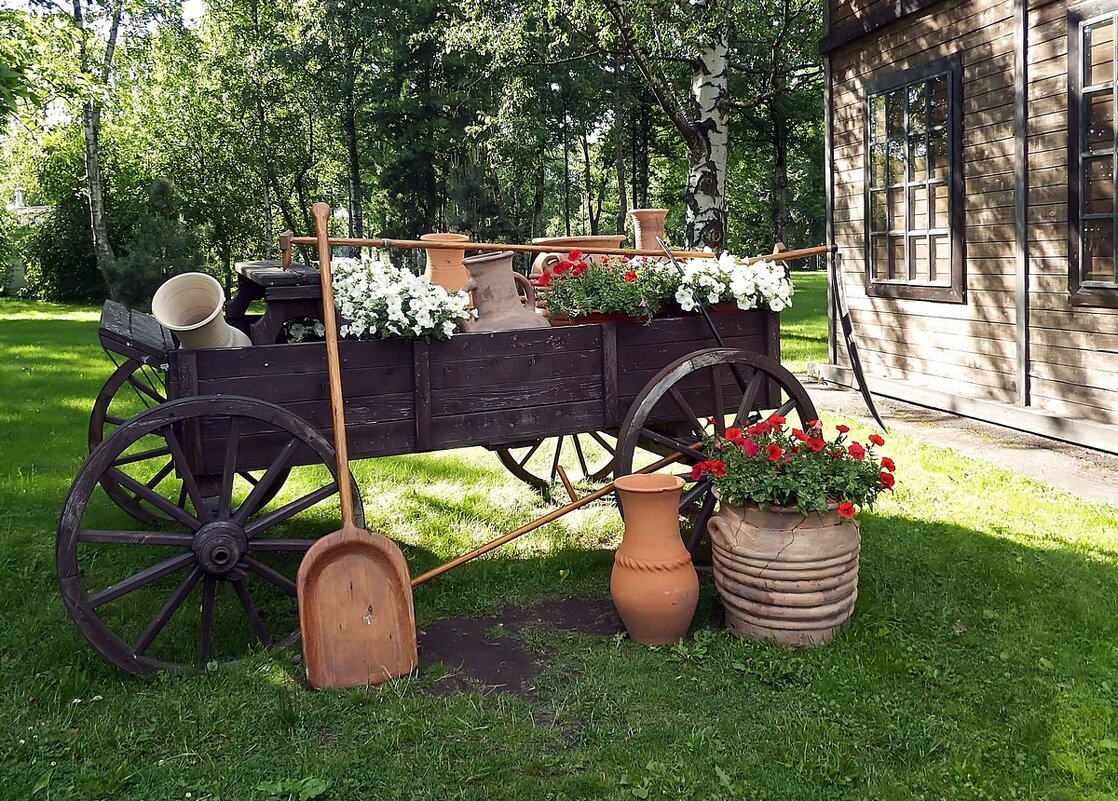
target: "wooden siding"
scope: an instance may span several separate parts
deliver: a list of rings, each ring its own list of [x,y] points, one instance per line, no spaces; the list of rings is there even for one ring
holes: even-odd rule
[[[833,105],[833,225],[842,260],[843,283],[870,384],[876,376],[949,391],[961,396],[1012,404],[1017,403],[1016,286],[1014,208],[1014,3],[1010,0],[945,0],[937,6],[898,21],[831,52]],[[874,297],[868,294],[864,250],[864,137],[865,85],[874,79],[958,52],[963,62],[963,160],[966,221],[966,303],[956,304]],[[1045,411],[1118,426],[1118,310],[1070,305],[1068,290],[1068,83],[1067,0],[1028,0],[1027,96],[1028,194],[1025,212],[1028,226],[1028,385],[1031,405]],[[832,23],[872,12],[883,3],[831,1]],[[841,346],[836,363],[849,366]]]

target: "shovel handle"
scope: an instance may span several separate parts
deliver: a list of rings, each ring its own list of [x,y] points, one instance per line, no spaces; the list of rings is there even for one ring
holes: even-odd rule
[[[343,403],[338,336],[330,262],[331,250],[328,227],[331,209],[327,203],[320,202],[313,204],[312,213],[315,224],[321,282],[321,288],[327,359],[327,365],[336,458],[336,474],[343,525],[348,528],[355,527],[354,507],[350,480],[346,430]]]

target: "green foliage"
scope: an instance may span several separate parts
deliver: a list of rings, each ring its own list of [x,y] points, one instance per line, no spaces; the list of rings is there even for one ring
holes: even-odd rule
[[[60,198],[28,236],[25,247],[26,285],[20,293],[43,300],[60,301],[90,300],[104,297],[104,279],[99,271],[93,250],[89,211],[84,198],[74,193]]]
[[[549,313],[554,316],[564,315],[573,319],[595,312],[616,313],[649,320],[673,297],[679,282],[678,275],[668,266],[657,261],[636,259],[631,261],[623,257],[585,256],[579,251],[572,251],[566,259],[562,259],[540,279],[545,288],[544,300]]]
[[[198,235],[180,218],[175,188],[166,179],[157,179],[149,188],[147,205],[138,217],[127,244],[127,255],[120,257],[106,269],[106,280],[112,298],[132,307],[147,306],[158,287],[169,278],[180,273],[200,270],[203,265],[203,256]]]

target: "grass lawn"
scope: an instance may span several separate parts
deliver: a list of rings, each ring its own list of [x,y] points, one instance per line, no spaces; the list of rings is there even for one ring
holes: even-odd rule
[[[111,667],[87,644],[66,616],[53,576],[54,531],[64,495],[84,459],[87,413],[111,366],[97,345],[95,310],[0,300],[0,454],[0,799],[230,799],[658,799],[1051,799],[1109,799],[1118,795],[1118,517],[1111,507],[1095,506],[922,442],[896,437],[884,449],[898,461],[899,489],[864,518],[860,594],[853,620],[831,646],[804,654],[735,639],[710,622],[715,599],[708,574],[694,630],[681,646],[651,649],[618,638],[536,629],[517,635],[491,631],[493,642],[516,636],[547,656],[531,699],[502,693],[438,692],[445,671],[437,669],[369,691],[311,693],[290,654],[259,654],[202,675],[136,680]],[[361,462],[356,467],[370,526],[403,543],[414,574],[539,515],[547,505],[482,450]],[[491,613],[504,607],[581,594],[604,599],[621,526],[613,507],[603,502],[418,588],[414,601],[421,628],[447,615]],[[822,358],[824,276],[807,275],[786,321],[785,356],[791,362]],[[339,524],[332,504],[300,525],[323,534]],[[107,504],[98,511],[107,527],[124,515]],[[308,485],[315,477],[296,474],[290,486]]]

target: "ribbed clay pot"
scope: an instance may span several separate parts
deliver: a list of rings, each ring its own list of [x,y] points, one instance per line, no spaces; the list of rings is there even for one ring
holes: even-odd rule
[[[159,287],[152,299],[152,314],[157,321],[175,334],[183,349],[199,349],[241,347],[251,345],[248,335],[228,324],[223,316],[225,295],[221,284],[212,276],[202,273],[183,273],[169,279]]]
[[[598,235],[594,236],[548,237],[532,239],[532,244],[541,245],[556,246],[556,253],[539,253],[532,262],[530,277],[535,278],[543,274],[548,268],[550,263],[555,262],[564,257],[572,250],[578,249],[588,252],[594,247],[612,249],[620,248],[624,239],[624,235]]]
[[[613,601],[630,636],[634,641],[651,645],[675,643],[687,633],[698,603],[699,583],[691,558],[680,537],[678,507],[684,482],[680,477],[655,474],[635,474],[617,478],[615,487],[624,511],[625,529],[622,544],[616,553],[610,588]]]
[[[644,249],[661,250],[657,238],[665,238],[665,223],[668,209],[635,209],[629,212],[633,221],[635,249]]]
[[[724,605],[727,626],[738,635],[774,641],[790,647],[805,648],[828,642],[850,617],[856,600],[860,546],[859,522],[838,517],[833,503],[826,512],[803,513],[794,508],[743,508],[722,502],[718,513],[709,522],[708,531],[712,545],[714,582]]]
[[[440,249],[426,249],[427,261],[425,274],[431,283],[439,285],[452,292],[460,290],[469,279],[467,272],[463,265],[464,250]],[[420,240],[425,241],[454,243],[470,241],[468,235],[456,233],[429,233],[421,235]]]

